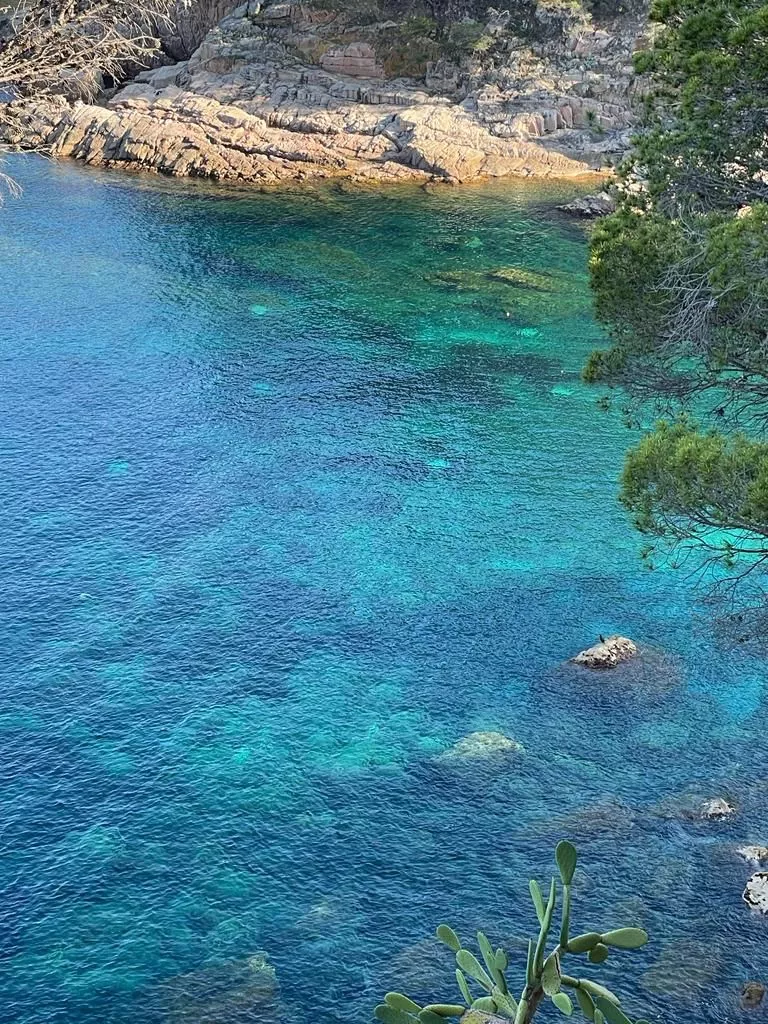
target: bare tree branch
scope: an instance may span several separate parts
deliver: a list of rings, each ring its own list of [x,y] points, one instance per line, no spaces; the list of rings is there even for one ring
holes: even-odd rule
[[[169,27],[178,6],[176,0],[21,0],[12,19],[10,37],[0,40],[0,136],[11,137],[15,115],[14,101],[24,98],[41,98],[58,95],[89,101],[94,99],[104,87],[105,80],[115,82],[124,78],[127,70],[150,65],[161,49],[160,28]],[[1,174],[0,183],[7,191],[11,185],[8,175]]]

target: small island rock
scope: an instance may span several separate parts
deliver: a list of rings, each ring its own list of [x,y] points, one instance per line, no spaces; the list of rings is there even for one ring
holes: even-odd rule
[[[558,209],[573,216],[589,219],[601,217],[614,212],[616,208],[616,203],[613,197],[608,193],[603,191],[597,194],[589,195],[579,198],[569,203],[559,206]]]
[[[478,731],[467,735],[458,741],[450,748],[441,755],[441,759],[471,759],[488,758],[503,755],[520,753],[524,750],[523,745],[499,732],[487,731]]]
[[[760,982],[754,981],[749,981],[744,984],[741,993],[741,1004],[744,1009],[754,1009],[762,1004],[766,990],[765,985]]]
[[[708,820],[722,820],[731,816],[736,813],[736,807],[721,797],[705,800],[701,806],[701,817]]]
[[[750,906],[758,910],[764,914],[768,914],[768,872],[757,872],[752,875],[747,884],[743,894],[744,901]]]
[[[573,663],[593,669],[605,669],[612,668],[620,663],[634,658],[638,652],[636,644],[630,639],[617,635],[612,635],[589,648],[581,652],[572,659]]]
[[[739,848],[736,852],[739,856],[750,864],[760,865],[768,863],[768,846],[760,845],[747,845]]]

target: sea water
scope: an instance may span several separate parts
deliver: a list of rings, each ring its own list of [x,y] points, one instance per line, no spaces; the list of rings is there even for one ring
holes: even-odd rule
[[[695,577],[665,566],[650,574],[638,558],[640,542],[616,500],[623,451],[634,438],[578,376],[588,351],[605,341],[591,314],[584,231],[554,211],[574,188],[517,184],[470,189],[308,187],[266,194],[177,184],[18,159],[12,165],[26,192],[0,210],[0,413],[2,420],[0,767],[0,1019],[21,1024],[365,1024],[383,993],[397,987],[424,1001],[456,999],[451,957],[429,936],[446,919],[470,942],[478,927],[510,950],[510,978],[522,985],[525,939],[536,930],[527,878],[549,883],[555,841],[566,836],[580,847],[573,922],[580,931],[636,923],[651,932],[650,946],[584,972],[618,988],[631,1015],[683,1024],[737,1019],[740,983],[768,975],[768,926],[740,901],[749,867],[734,855],[738,844],[768,841],[765,661],[714,622]],[[643,672],[593,675],[563,666],[579,649],[616,630],[653,649]],[[525,746],[517,756],[472,761],[443,757],[456,741],[476,730],[500,731]],[[727,822],[697,822],[679,814],[681,796],[728,796],[739,812]]]

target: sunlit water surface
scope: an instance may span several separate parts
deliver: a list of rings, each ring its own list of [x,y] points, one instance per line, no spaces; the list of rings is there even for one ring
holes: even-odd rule
[[[742,1019],[736,996],[743,980],[768,975],[768,928],[740,902],[748,868],[732,854],[735,844],[768,840],[765,663],[714,634],[691,583],[669,570],[647,573],[615,496],[622,451],[629,439],[618,414],[600,412],[577,371],[600,334],[590,315],[583,231],[553,212],[568,191],[514,186],[460,190],[226,192],[17,160],[26,195],[0,212],[0,326],[2,361],[2,575],[0,1017],[21,1024],[365,1024],[382,992],[397,986],[420,998],[455,998],[451,964],[428,936],[443,918],[469,936],[480,926],[522,958],[522,938],[534,928],[526,879],[550,871],[552,845],[565,834],[581,848],[576,917],[579,927],[642,923],[654,937],[647,949],[591,971],[625,991],[631,1012],[677,1024]],[[561,665],[598,634],[618,630],[661,650],[642,673],[593,676]],[[525,745],[523,756],[475,764],[440,760],[441,753],[473,730],[500,730]],[[681,821],[668,801],[695,789],[736,799],[740,814],[725,824]],[[535,289],[488,275],[511,266],[548,273]]]

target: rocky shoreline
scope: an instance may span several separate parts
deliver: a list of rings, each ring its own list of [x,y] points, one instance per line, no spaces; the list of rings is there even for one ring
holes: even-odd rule
[[[489,9],[488,38],[505,38],[503,63],[487,66],[439,61],[429,67],[424,81],[388,77],[369,38],[372,29],[339,24],[339,18],[300,4],[250,1],[236,8],[205,34],[188,58],[147,71],[97,103],[70,102],[66,98],[14,104],[5,140],[20,149],[35,148],[97,166],[147,170],[170,175],[262,184],[343,176],[359,180],[432,180],[466,182],[504,177],[574,178],[609,170],[627,148],[637,87],[630,70],[639,23],[615,26],[615,34],[581,21],[535,46],[509,35],[509,16]],[[207,25],[204,20],[174,39],[176,53],[195,44]],[[226,4],[216,0],[208,14],[219,14]]]

